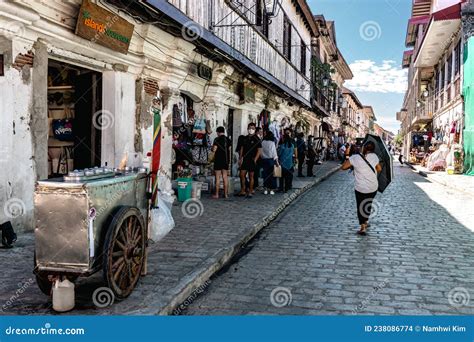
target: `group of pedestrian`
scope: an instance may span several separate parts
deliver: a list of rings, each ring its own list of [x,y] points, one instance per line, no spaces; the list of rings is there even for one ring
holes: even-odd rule
[[[292,129],[288,128],[284,129],[282,137],[278,140],[270,129],[256,127],[256,123],[249,123],[247,130],[247,135],[238,137],[237,146],[235,151],[238,155],[239,175],[242,190],[235,196],[252,198],[257,189],[262,189],[264,194],[274,195],[276,191],[287,192],[293,188],[293,174],[296,166],[298,171],[298,176],[303,178],[303,164],[307,163],[307,177],[314,177],[313,171],[317,155],[314,145],[313,137],[309,136],[306,142],[303,133],[299,133],[295,139]],[[218,127],[216,131],[218,135],[213,144],[212,151],[214,155],[214,168],[216,180],[216,184],[220,184],[222,178],[224,186],[224,197],[228,198],[228,169],[231,158],[231,140],[226,136],[224,127]],[[219,187],[217,186],[213,198],[219,198]],[[260,174],[263,178],[263,187],[259,186]],[[277,186],[277,177],[280,181]]]
[[[243,196],[251,199],[255,193],[255,187],[258,183],[260,168],[263,172],[263,180],[264,194],[274,195],[277,185],[275,174],[275,167],[282,167],[278,189],[282,192],[286,192],[292,189],[293,175],[296,165],[299,177],[303,176],[303,165],[306,160],[308,166],[307,175],[313,176],[312,170],[316,159],[316,152],[312,147],[311,135],[305,142],[303,134],[298,134],[295,141],[292,130],[288,128],[284,129],[284,134],[279,142],[272,131],[263,129],[258,129],[254,123],[249,123],[248,128],[248,135],[239,137],[236,150],[239,156],[239,171],[241,190],[236,196]],[[376,145],[372,142],[367,142],[362,146],[348,144],[340,145],[338,152],[341,159],[341,170],[353,170],[357,215],[360,226],[358,234],[365,235],[369,225],[368,221],[372,210],[372,204],[378,190],[378,175],[382,169],[378,156],[374,153]],[[228,198],[228,176],[227,172],[231,159],[231,140],[225,136],[225,131],[223,127],[218,127],[216,131],[218,135],[214,142],[212,149],[215,155],[214,166],[216,181],[216,192],[213,198],[218,198],[220,180],[223,179],[224,189],[224,196]]]

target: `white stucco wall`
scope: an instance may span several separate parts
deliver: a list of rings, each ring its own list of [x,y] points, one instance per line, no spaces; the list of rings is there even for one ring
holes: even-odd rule
[[[27,67],[21,72],[11,67],[11,56],[27,52],[28,47],[20,41],[13,41],[2,38],[0,42],[0,53],[5,54],[5,76],[0,77],[0,167],[0,223],[10,220],[16,229],[21,230],[25,227],[32,225],[33,200],[34,183],[36,179],[33,161],[32,142],[29,123],[31,119],[33,93],[32,80],[34,74],[33,70]]]

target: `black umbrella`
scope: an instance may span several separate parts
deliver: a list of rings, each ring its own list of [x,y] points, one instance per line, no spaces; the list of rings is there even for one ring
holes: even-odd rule
[[[387,147],[382,138],[376,135],[371,134],[367,134],[363,142],[364,144],[370,141],[375,144],[375,152],[379,158],[382,169],[378,176],[378,184],[379,182],[378,191],[383,192],[391,182],[393,178],[393,162],[392,157]]]

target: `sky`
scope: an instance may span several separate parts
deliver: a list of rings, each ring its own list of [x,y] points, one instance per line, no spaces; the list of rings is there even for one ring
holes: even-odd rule
[[[411,0],[307,0],[314,14],[323,14],[327,20],[335,20],[337,46],[349,65],[354,75],[352,80],[346,81],[345,86],[354,91],[364,105],[371,105],[374,109],[378,124],[384,128],[397,134],[400,124],[396,119],[396,112],[400,110],[407,85],[407,69],[401,69],[402,54],[405,49],[405,41],[407,22],[411,13]]]

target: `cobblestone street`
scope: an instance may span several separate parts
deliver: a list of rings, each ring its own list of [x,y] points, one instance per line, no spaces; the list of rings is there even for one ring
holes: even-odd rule
[[[287,194],[265,195],[259,193],[251,200],[231,196],[230,200],[212,200],[209,195],[204,195],[200,202],[190,202],[186,205],[176,202],[173,207],[173,217],[177,226],[162,240],[152,244],[149,253],[147,276],[143,277],[130,297],[125,300],[101,307],[94,305],[92,297],[95,290],[104,286],[101,271],[89,278],[79,278],[76,284],[76,308],[68,314],[91,314],[95,315],[128,314],[150,315],[159,313],[181,296],[186,297],[186,293],[203,283],[237,251],[243,240],[247,240],[278,212],[305,187],[311,186],[312,182],[321,180],[339,167],[335,162],[329,162],[315,168],[317,177],[295,179],[293,191]],[[2,249],[0,264],[2,270],[0,286],[0,304],[1,314],[52,314],[51,300],[38,290],[33,273],[34,237],[32,233],[19,234],[18,241],[13,249]]]
[[[367,236],[355,235],[357,227],[352,180],[352,176],[346,172],[339,172],[298,199],[285,212],[246,247],[232,265],[223,270],[213,278],[204,294],[180,306],[186,315],[295,314],[328,315],[345,314],[370,314],[421,315],[442,314],[453,315],[474,314],[474,276],[474,198],[425,179],[406,166],[401,167],[398,163],[394,166],[396,179],[383,195],[378,193],[376,207]]]

